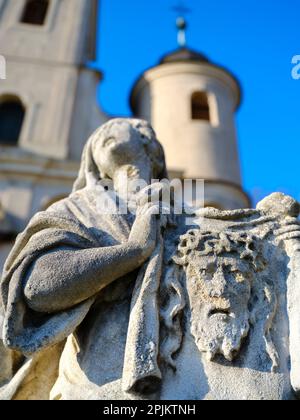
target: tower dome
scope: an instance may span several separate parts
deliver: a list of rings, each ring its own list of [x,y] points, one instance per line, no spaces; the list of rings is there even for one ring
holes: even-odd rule
[[[208,63],[209,59],[203,54],[189,48],[183,47],[179,48],[174,51],[163,56],[161,60],[160,59],[160,64],[170,63],[187,62],[204,62]]]

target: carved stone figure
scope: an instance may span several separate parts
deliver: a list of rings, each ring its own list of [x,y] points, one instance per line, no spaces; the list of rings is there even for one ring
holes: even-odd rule
[[[199,209],[194,212],[199,225],[189,226],[186,214],[176,215],[171,205],[171,215],[156,215],[158,208],[165,207],[166,203],[148,202],[148,191],[159,197],[165,185],[155,183],[124,198],[122,189],[124,174],[131,179],[142,179],[149,185],[152,179],[160,180],[167,177],[163,152],[150,126],[145,121],[118,119],[108,123],[98,130],[87,143],[78,179],[71,196],[35,216],[24,233],[20,235],[6,265],[1,284],[1,292],[4,310],[3,335],[4,343],[19,359],[12,372],[2,383],[0,399],[193,399],[293,399],[300,390],[300,314],[299,261],[300,243],[299,206],[295,200],[282,194],[274,194],[260,203],[255,210],[220,211],[215,209]],[[99,197],[108,195],[102,179],[112,180],[116,196],[127,205],[134,200],[138,206],[137,214],[104,214],[99,209]]]
[[[261,302],[264,298],[268,299],[272,297],[267,315],[266,330],[264,335],[268,335],[273,320],[274,308],[276,301],[271,289],[266,282],[263,288],[258,280],[258,275],[266,266],[261,245],[258,239],[244,233],[218,232],[204,232],[192,230],[182,237],[179,249],[180,257],[175,257],[175,262],[186,267],[187,290],[190,298],[191,316],[191,331],[196,340],[196,344],[201,352],[207,353],[208,360],[213,360],[217,354],[223,355],[225,359],[231,362],[239,351],[243,340],[247,337],[250,329],[250,319],[252,315],[249,310],[251,304],[253,308],[257,305],[251,300],[257,299]],[[273,360],[275,367],[277,361]]]
[[[70,197],[50,207],[47,211],[39,213],[34,217],[23,234],[19,236],[5,266],[1,286],[1,292],[5,316],[3,327],[3,338],[6,346],[29,357],[12,381],[1,388],[5,398],[34,398],[32,374],[40,381],[41,377],[32,373],[44,358],[57,359],[55,351],[68,336],[68,340],[60,357],[61,369],[57,379],[57,365],[53,365],[53,374],[47,374],[50,379],[35,387],[39,398],[45,398],[53,388],[51,398],[112,398],[110,387],[116,397],[123,396],[123,391],[146,386],[148,377],[156,374],[157,337],[147,337],[146,351],[150,354],[141,367],[136,361],[121,382],[129,312],[136,279],[151,279],[149,287],[142,291],[146,296],[140,300],[141,311],[145,301],[149,305],[155,304],[156,296],[150,288],[158,288],[161,265],[161,241],[160,226],[164,218],[160,221],[153,216],[157,206],[150,204],[140,205],[136,217],[132,214],[102,214],[99,210],[99,197],[106,192],[100,181],[106,179],[113,181],[114,189],[121,201],[122,182],[124,178],[141,179],[149,184],[152,179],[162,179],[167,176],[163,150],[149,124],[143,121],[118,119],[107,123],[92,136],[84,150],[80,172]],[[153,323],[158,323],[158,312],[144,322],[143,336],[152,335]],[[133,327],[129,341],[144,340]],[[50,358],[48,351],[54,352]],[[31,377],[28,381],[28,370]]]
[[[174,260],[181,268],[181,284],[186,293],[187,306],[185,327],[187,325],[199,352],[206,357],[201,357],[205,378],[200,389],[207,387],[208,392],[204,398],[223,399],[294,399],[293,391],[299,392],[299,358],[297,349],[300,343],[299,322],[299,299],[300,295],[298,282],[299,274],[300,227],[297,218],[299,211],[299,204],[289,197],[276,193],[259,203],[257,210],[245,210],[226,212],[206,209],[199,212],[203,217],[200,229],[192,229],[182,236]]]

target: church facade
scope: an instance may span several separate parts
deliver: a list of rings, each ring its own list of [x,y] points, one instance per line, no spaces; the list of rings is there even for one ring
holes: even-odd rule
[[[0,80],[0,270],[11,248],[17,234],[23,230],[32,215],[69,194],[77,172],[84,143],[93,131],[110,118],[100,108],[96,100],[96,89],[102,75],[88,64],[96,59],[97,0],[0,0],[0,53],[7,61],[6,80]],[[133,87],[131,95],[132,115],[148,120],[153,126],[165,150],[168,168],[172,178],[205,179],[205,205],[223,209],[244,208],[250,205],[249,198],[242,188],[235,122],[235,113],[240,101],[240,86],[235,77],[227,70],[210,62],[204,55],[182,46],[177,50],[164,56],[158,64],[145,72]]]
[[[0,80],[0,177],[1,227],[0,266],[2,265],[16,234],[22,231],[33,214],[41,210],[69,193],[78,169],[78,163],[85,140],[96,128],[108,119],[100,110],[96,101],[96,88],[102,75],[87,66],[87,62],[95,59],[97,0],[38,0],[0,0],[0,50],[7,62],[6,80]]]

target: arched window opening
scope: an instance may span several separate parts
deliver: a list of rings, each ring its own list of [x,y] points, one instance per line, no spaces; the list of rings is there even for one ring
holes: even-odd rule
[[[7,99],[0,101],[0,145],[11,146],[16,146],[18,143],[22,127],[25,114],[24,108],[21,102],[18,98],[14,97],[8,97]]]
[[[22,24],[23,23],[35,25],[43,25],[45,22],[49,6],[50,1],[48,0],[26,0],[25,6],[23,12],[21,19]]]
[[[210,109],[209,105],[208,96],[206,92],[194,92],[192,96],[192,119],[194,120],[198,120],[211,121],[210,114]]]

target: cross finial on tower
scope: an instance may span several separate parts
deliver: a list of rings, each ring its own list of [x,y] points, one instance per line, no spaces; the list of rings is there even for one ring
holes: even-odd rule
[[[186,8],[182,0],[179,0],[179,1],[178,5],[173,8],[174,11],[176,11],[178,16],[176,20],[176,26],[178,30],[178,35],[177,39],[179,47],[184,48],[186,45],[186,32],[188,25],[187,26],[186,14],[190,12],[190,9]]]

